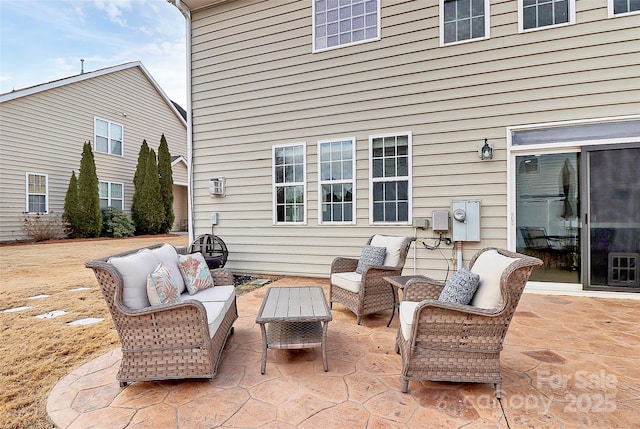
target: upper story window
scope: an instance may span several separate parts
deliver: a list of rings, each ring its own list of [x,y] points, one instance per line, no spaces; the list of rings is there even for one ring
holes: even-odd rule
[[[489,19],[490,13],[489,4],[489,0],[440,0],[440,37],[441,45],[477,39],[489,38]]]
[[[608,9],[610,17],[632,13],[636,13],[640,12],[640,0],[608,0]]]
[[[306,224],[306,143],[300,143],[296,144],[279,146],[273,146],[273,199],[274,203],[273,214],[273,224]]]
[[[551,26],[571,24],[575,23],[575,0],[518,0],[519,26],[519,31],[533,30],[545,27]]]
[[[103,119],[95,118],[94,125],[94,131],[95,151],[98,152],[123,156],[123,126]]]
[[[369,137],[370,155],[370,223],[397,223],[408,224],[411,211],[411,146],[412,136],[410,132],[405,133]]]
[[[313,0],[312,4],[313,28],[313,50],[317,51],[380,39],[380,0]]]
[[[29,213],[48,213],[48,177],[46,174],[28,173],[26,175],[26,211]]]
[[[124,186],[122,183],[104,182],[99,182],[99,193],[100,205],[101,209],[111,207],[122,211],[124,208],[123,190]]]
[[[318,142],[319,200],[319,223],[355,223],[355,138],[345,138]]]

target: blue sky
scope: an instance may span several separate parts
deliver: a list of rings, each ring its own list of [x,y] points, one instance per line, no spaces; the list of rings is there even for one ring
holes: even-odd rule
[[[165,0],[0,0],[0,93],[7,92],[79,74],[81,69],[80,59],[84,59],[84,72],[140,60],[158,84],[171,99],[186,108],[186,70],[185,19],[176,8]]]

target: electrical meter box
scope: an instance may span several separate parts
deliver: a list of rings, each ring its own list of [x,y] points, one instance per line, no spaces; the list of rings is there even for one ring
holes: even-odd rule
[[[480,200],[457,200],[452,202],[452,208],[453,218],[452,223],[453,241],[480,241]]]

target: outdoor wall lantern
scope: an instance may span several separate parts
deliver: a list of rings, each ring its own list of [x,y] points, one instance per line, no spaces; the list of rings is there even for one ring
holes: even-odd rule
[[[224,196],[226,192],[226,180],[223,176],[218,178],[214,178],[210,179],[209,186],[209,194],[213,196]]]
[[[478,152],[480,159],[485,160],[489,160],[493,159],[493,144],[489,144],[487,139],[485,137],[484,144],[484,145],[479,148]]]

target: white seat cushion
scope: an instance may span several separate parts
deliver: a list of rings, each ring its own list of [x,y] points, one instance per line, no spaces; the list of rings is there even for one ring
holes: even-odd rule
[[[187,291],[180,296],[183,301],[190,300],[196,300],[202,303],[207,313],[207,322],[211,338],[215,334],[224,316],[232,305],[235,297],[235,287],[232,285],[216,286],[198,291],[196,294],[192,295]]]
[[[331,276],[331,281],[332,285],[336,286],[354,293],[359,293],[362,278],[361,274],[354,272],[343,272],[341,273],[333,273]]]
[[[130,255],[119,257],[112,257],[107,261],[114,266],[123,278],[123,293],[122,300],[124,305],[130,309],[135,310],[145,308],[150,306],[147,291],[147,276],[155,270],[159,263],[155,255],[148,249],[143,249],[138,252]]]
[[[476,260],[470,271],[480,276],[478,288],[470,304],[475,307],[486,309],[495,309],[499,308],[503,305],[503,301],[500,286],[500,281],[502,274],[507,267],[518,259],[506,257],[500,254],[495,250],[489,250],[482,253]]]
[[[214,336],[222,322],[230,304],[223,302],[215,302],[212,301],[208,302],[204,302],[202,303],[205,308],[207,315],[207,323],[209,327],[209,331],[211,338]],[[190,296],[192,299],[193,297],[191,294]]]
[[[407,301],[401,301],[399,309],[399,315],[401,331],[403,336],[405,340],[409,340],[412,332],[413,317],[419,302]]]
[[[370,245],[377,247],[386,247],[386,253],[384,262],[384,266],[390,266],[394,267],[400,264],[402,246],[406,237],[386,236],[375,234],[371,240]]]
[[[152,249],[151,251],[162,264],[169,269],[172,277],[175,281],[180,295],[185,291],[186,287],[184,281],[178,262],[178,255],[175,249],[172,245],[166,243],[158,248]]]

